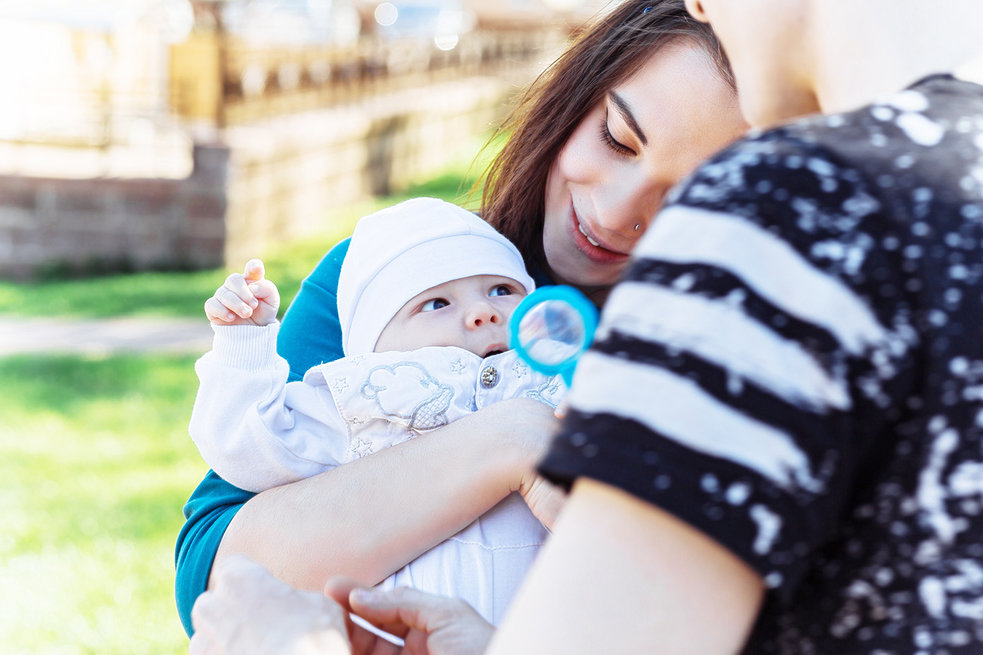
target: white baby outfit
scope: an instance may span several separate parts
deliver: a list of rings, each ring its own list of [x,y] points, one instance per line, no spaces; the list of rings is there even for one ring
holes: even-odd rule
[[[274,352],[277,326],[215,326],[214,349],[195,364],[202,383],[189,429],[206,460],[220,476],[241,488],[258,491],[315,475],[442,426],[490,404],[509,398],[533,398],[555,407],[567,390],[559,376],[545,376],[532,370],[511,351],[483,358],[458,347],[430,347],[408,352],[370,353],[348,357],[310,369],[302,382],[285,383],[287,363]],[[463,530],[416,559],[381,583],[382,587],[408,586],[434,593],[463,598],[492,623],[499,622],[547,533],[517,493],[511,495]]]

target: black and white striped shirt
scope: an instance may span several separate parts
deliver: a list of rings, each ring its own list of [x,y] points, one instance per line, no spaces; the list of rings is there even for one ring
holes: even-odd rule
[[[983,87],[936,75],[890,98],[851,113],[816,117],[748,137],[722,152],[679,186],[635,251],[633,263],[608,300],[595,346],[580,362],[570,397],[571,411],[541,470],[561,483],[582,475],[612,484],[662,507],[719,541],[759,573],[770,590],[747,652],[759,653],[983,653]]]

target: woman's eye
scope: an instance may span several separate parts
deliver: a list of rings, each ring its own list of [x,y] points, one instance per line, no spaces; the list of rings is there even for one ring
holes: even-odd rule
[[[600,125],[600,133],[602,141],[618,154],[627,156],[636,154],[634,150],[615,139],[610,130],[608,123],[608,113],[605,109],[604,117]]]
[[[490,296],[494,297],[497,296],[507,296],[513,294],[513,290],[509,286],[505,285],[496,285],[491,291]]]
[[[426,301],[421,307],[421,312],[427,312],[432,311],[440,309],[449,305],[449,303],[444,299],[440,298],[437,298]]]

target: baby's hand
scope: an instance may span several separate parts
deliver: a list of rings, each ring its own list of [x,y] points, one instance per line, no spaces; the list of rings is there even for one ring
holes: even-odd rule
[[[252,259],[246,263],[243,274],[231,274],[213,296],[206,301],[204,307],[206,315],[214,325],[236,325],[249,324],[263,326],[272,323],[276,318],[279,302],[279,294],[277,288],[271,281],[264,279],[265,272],[262,260]]]

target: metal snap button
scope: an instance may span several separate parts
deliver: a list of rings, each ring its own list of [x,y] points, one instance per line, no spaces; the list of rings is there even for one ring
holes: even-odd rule
[[[481,385],[485,388],[489,389],[497,385],[499,378],[499,374],[496,368],[492,366],[487,366],[481,371],[480,378]]]

